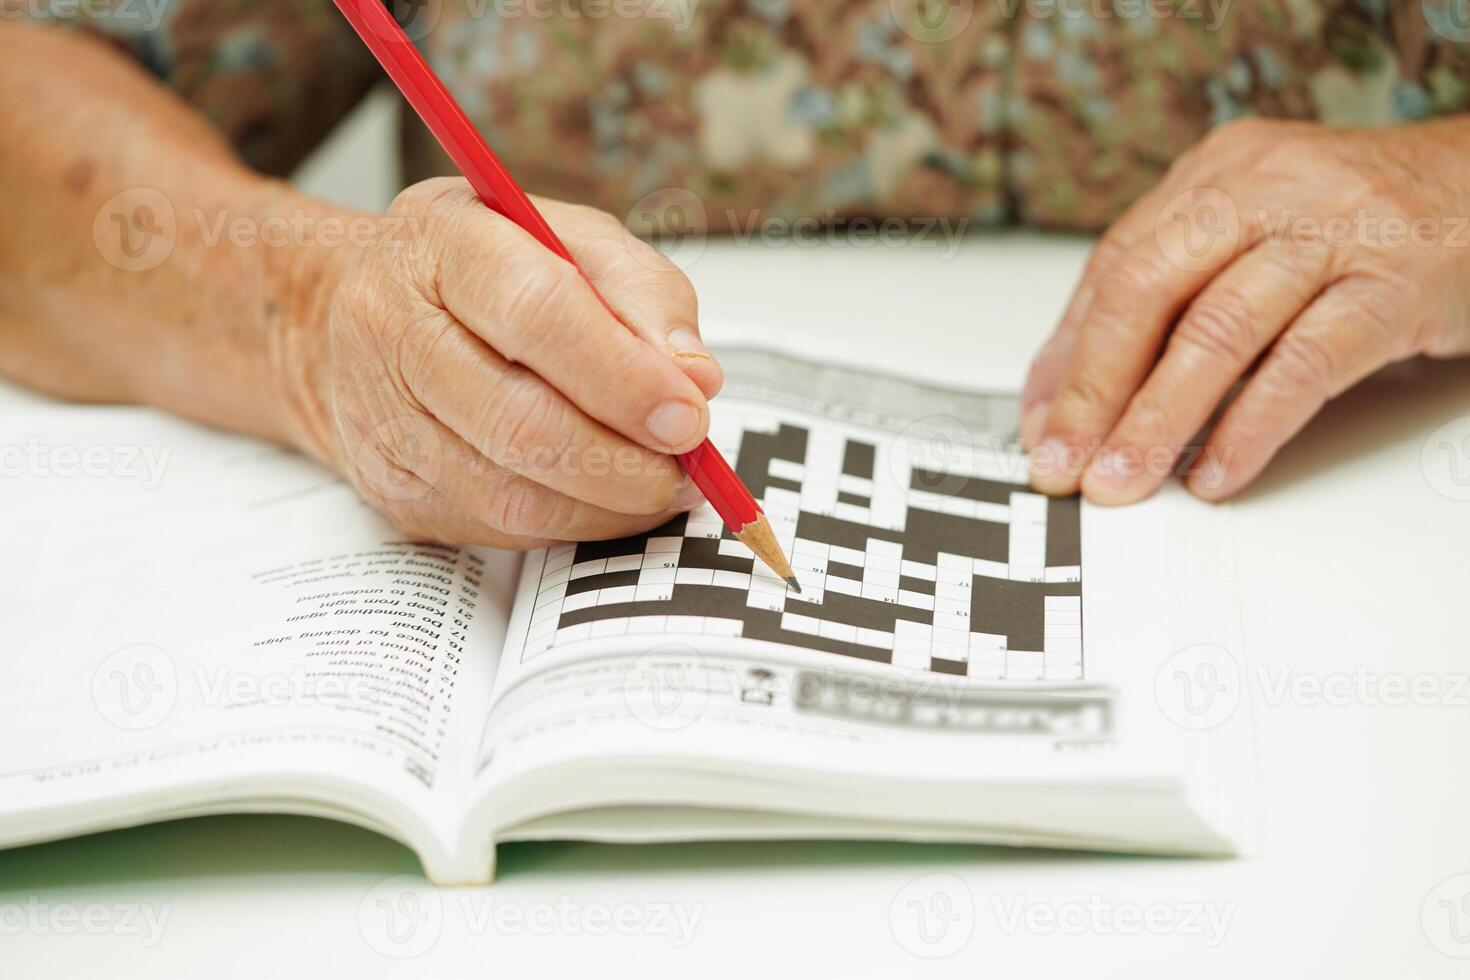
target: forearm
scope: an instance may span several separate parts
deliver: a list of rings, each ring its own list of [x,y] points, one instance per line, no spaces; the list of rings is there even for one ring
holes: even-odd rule
[[[0,171],[0,372],[24,384],[72,399],[146,402],[201,420],[313,449],[311,413],[299,406],[299,373],[310,370],[327,290],[345,250],[314,230],[366,218],[297,196],[287,186],[250,172],[201,116],[101,42],[36,27],[0,22]]]

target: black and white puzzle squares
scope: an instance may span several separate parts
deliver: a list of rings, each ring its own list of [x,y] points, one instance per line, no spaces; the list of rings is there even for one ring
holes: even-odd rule
[[[708,504],[646,534],[618,540],[561,544],[546,551],[524,649],[526,657],[591,639],[620,635],[744,637],[921,670],[998,680],[1081,679],[1083,672],[1080,508],[1076,499],[1051,499],[1033,492],[985,445],[950,447],[941,462],[905,436],[726,394],[711,434],[764,508],[803,588],[798,596],[727,531]]]

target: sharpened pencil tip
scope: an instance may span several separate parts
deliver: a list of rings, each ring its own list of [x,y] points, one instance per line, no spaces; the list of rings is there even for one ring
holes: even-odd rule
[[[802,594],[801,586],[795,576],[788,576],[785,580],[792,590],[798,594]]]

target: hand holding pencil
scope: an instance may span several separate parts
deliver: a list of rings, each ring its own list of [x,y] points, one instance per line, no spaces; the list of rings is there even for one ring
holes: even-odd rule
[[[417,286],[428,304],[435,338],[425,353],[459,376],[439,390],[442,411],[424,403],[457,431],[438,434],[450,443],[442,463],[452,468],[443,483],[468,498],[484,488],[467,465],[479,454],[501,469],[494,524],[524,547],[527,532],[555,539],[610,537],[630,505],[639,517],[660,516],[699,502],[688,490],[675,497],[592,478],[586,467],[566,467],[569,456],[597,447],[634,464],[633,471],[668,486],[648,450],[676,455],[698,493],[707,498],[737,537],[799,592],[800,587],[760,507],[714,446],[704,436],[709,424],[706,400],[719,388],[720,372],[697,337],[694,294],[681,272],[653,249],[630,236],[614,218],[584,209],[578,215],[586,233],[569,248],[496,157],[379,0],[337,0],[337,5],[469,182],[430,182],[401,196],[394,211],[432,218],[453,214],[448,238],[433,238],[431,290]],[[350,310],[354,294],[349,291],[343,330],[375,330],[373,310]],[[389,282],[396,270],[371,266],[366,277],[383,290],[414,288],[418,284]],[[540,469],[519,454],[527,442],[555,465]],[[413,321],[406,328],[421,339],[424,324]],[[640,519],[623,533],[659,523]],[[465,201],[471,187],[484,207]],[[349,386],[339,397],[362,397]],[[442,491],[435,481],[423,497]],[[491,272],[485,264],[509,258]],[[669,306],[651,310],[661,296]],[[501,466],[499,456],[517,460]]]
[[[301,366],[319,379],[301,387],[314,406],[300,416],[318,420],[320,451],[407,535],[426,540],[508,547],[629,534],[656,526],[701,499],[670,454],[696,447],[707,433],[708,397],[721,385],[719,366],[698,348],[693,293],[677,267],[661,271],[610,217],[552,201],[542,205],[629,326],[611,316],[576,269],[541,246],[514,224],[483,206],[463,180],[442,178],[415,185],[397,197],[380,238],[349,257],[330,298],[326,360]]]

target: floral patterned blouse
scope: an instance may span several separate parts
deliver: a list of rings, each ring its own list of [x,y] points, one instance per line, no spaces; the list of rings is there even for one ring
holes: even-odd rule
[[[686,197],[746,228],[760,219],[944,216],[976,222],[1096,229],[1114,217],[1210,127],[1246,115],[1319,120],[1333,125],[1375,126],[1470,110],[1470,0],[415,0],[391,0],[397,15],[514,173],[533,191],[632,215],[650,201]],[[266,172],[288,172],[380,75],[327,0],[25,0],[30,17],[78,23],[108,35],[226,131],[247,161]],[[447,171],[445,162],[415,122],[403,141],[410,179]]]

